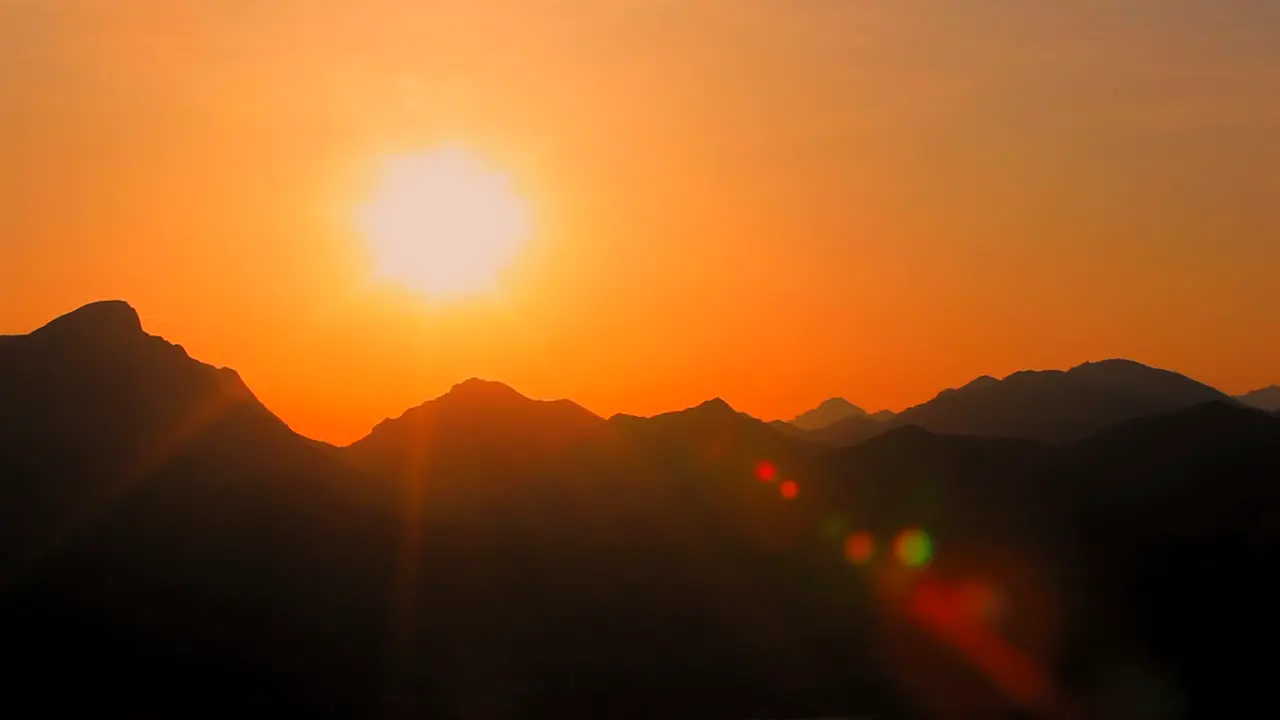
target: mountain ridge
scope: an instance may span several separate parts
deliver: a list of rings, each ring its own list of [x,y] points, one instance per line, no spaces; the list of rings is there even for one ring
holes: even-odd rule
[[[181,347],[145,333],[122,307],[107,305],[0,344],[0,598],[0,650],[23,688],[53,674],[110,706],[176,708],[267,697],[295,715],[300,707],[352,715],[382,714],[390,701],[412,716],[485,716],[498,703],[538,716],[730,716],[905,713],[940,678],[966,688],[963,716],[1005,717],[1015,706],[942,637],[911,621],[916,588],[970,577],[989,582],[1008,612],[981,628],[1047,668],[1056,693],[1080,695],[1128,718],[1137,711],[1086,680],[1109,671],[1115,657],[1155,657],[1151,672],[1180,689],[1197,717],[1239,683],[1241,668],[1221,660],[1273,605],[1264,582],[1277,576],[1276,472],[1280,472],[1280,420],[1219,398],[1118,422],[1082,439],[1054,441],[941,433],[898,417],[871,440],[836,449],[737,411],[719,397],[655,417],[599,417],[568,401],[534,401],[503,384],[472,378],[382,424],[352,447],[330,448],[306,439],[239,391],[239,375],[192,360]],[[1087,391],[1109,402],[1085,405],[1076,429],[1135,407],[1176,406],[1207,394],[1192,380],[1132,363],[984,379],[939,396],[1002,406],[1000,393],[1031,394],[1036,414]],[[883,647],[928,650],[898,667]],[[1054,674],[1062,662],[1086,669],[1084,681]],[[1054,628],[1040,627],[1045,598],[1053,603]],[[1050,650],[1044,632],[1062,633],[1064,650]]]
[[[1254,408],[1274,412],[1280,411],[1280,385],[1271,385],[1240,395],[1236,396],[1236,400]]]
[[[852,416],[866,416],[868,413],[860,407],[841,397],[833,397],[824,401],[817,406],[796,416],[788,422],[792,425],[803,430],[816,430]]]

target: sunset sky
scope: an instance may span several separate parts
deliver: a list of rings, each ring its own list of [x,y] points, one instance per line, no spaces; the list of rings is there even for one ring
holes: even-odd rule
[[[26,332],[90,300],[121,297],[137,307],[146,326],[207,362],[235,367],[264,402],[301,433],[340,443],[473,375],[504,381],[534,398],[572,398],[598,413],[654,414],[717,396],[762,418],[789,417],[835,394],[870,409],[907,407],[975,377],[1122,356],[1186,373],[1234,393],[1280,381],[1280,3],[1263,0],[435,0],[0,0],[0,333]],[[531,232],[490,293],[438,299],[380,281],[357,220],[387,159],[444,147],[459,148],[507,178],[528,207]]]

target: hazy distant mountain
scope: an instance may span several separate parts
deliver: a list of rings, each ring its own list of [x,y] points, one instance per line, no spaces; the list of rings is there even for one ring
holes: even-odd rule
[[[1220,391],[1173,372],[1152,368],[1125,359],[1082,364],[1068,371],[1020,371],[1000,380],[985,375],[958,389],[944,390],[930,401],[898,413],[852,414],[828,425],[809,430],[774,422],[773,427],[788,435],[835,446],[857,445],[897,427],[915,425],[941,434],[1034,439],[1051,442],[1063,442],[1088,436],[1125,420],[1229,398]]]
[[[804,430],[817,430],[849,417],[862,417],[867,415],[866,411],[842,398],[837,397],[826,400],[816,407],[799,415],[790,421],[790,424]]]
[[[777,421],[770,424],[784,434],[832,445],[851,445],[870,438],[892,428],[896,414],[888,410],[881,410],[874,413],[868,413],[840,398],[834,398],[789,422]]]
[[[881,421],[870,416],[851,416],[825,427],[803,433],[806,439],[836,446],[845,446],[857,444],[900,426],[896,421],[896,417]]]
[[[939,433],[1028,438],[1059,442],[1080,438],[1129,419],[1228,398],[1222,392],[1173,372],[1149,367],[1127,360],[1110,360],[1084,364],[1067,371],[1021,371],[1000,380],[984,376],[960,388],[943,391],[932,400],[899,413],[893,423],[914,424]]]
[[[1273,385],[1238,396],[1237,400],[1251,407],[1274,412],[1280,410],[1280,385]]]

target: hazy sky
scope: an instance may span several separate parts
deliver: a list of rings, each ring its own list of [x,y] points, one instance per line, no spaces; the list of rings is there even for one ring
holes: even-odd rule
[[[1122,356],[1181,371],[1235,393],[1280,380],[1280,4],[1271,0],[512,0],[437,2],[417,0],[0,0],[0,332],[25,332],[87,301],[116,296],[136,305],[146,325],[205,361],[237,368],[265,403],[301,432],[341,442],[472,375],[502,380],[535,397],[571,397],[600,414],[661,412],[716,396],[763,418],[789,416],[835,394],[871,409],[911,405],[976,376]],[[437,306],[374,283],[353,218],[383,156],[458,144],[511,175],[535,215],[535,236],[492,297]]]

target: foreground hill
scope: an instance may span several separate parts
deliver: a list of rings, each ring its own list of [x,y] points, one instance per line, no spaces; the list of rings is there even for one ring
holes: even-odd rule
[[[415,612],[405,664],[433,668],[429,677],[410,680],[414,694],[429,696],[450,687],[446,702],[463,716],[488,708],[516,714],[599,711],[632,716],[842,712],[851,709],[891,710],[902,706],[864,637],[871,616],[854,577],[844,572],[838,553],[819,553],[808,513],[779,497],[778,483],[813,468],[813,449],[716,400],[653,418],[617,416],[603,422],[570,403],[533,401],[503,386],[472,383],[391,422],[346,450],[353,460],[405,488],[405,514],[415,525],[415,574],[408,586]],[[406,433],[395,428],[421,410],[435,418]],[[777,476],[763,482],[757,472],[766,461]]]
[[[1068,518],[1083,572],[1080,582],[1093,590],[1075,610],[1086,615],[1072,622],[1099,628],[1096,634],[1074,636],[1064,649],[1064,665],[1093,668],[1083,674],[1095,683],[1108,683],[1107,673],[1124,672],[1123,665],[1139,662],[1156,704],[1182,708],[1188,717],[1213,716],[1215,705],[1237,707],[1268,694],[1265,671],[1240,659],[1235,648],[1252,638],[1273,638],[1280,628],[1271,609],[1280,601],[1280,531],[1280,419],[1230,403],[1217,402],[1130,421],[1057,451],[1039,474],[1039,480],[1058,494],[1054,502]]]
[[[360,666],[379,656],[390,538],[381,528],[380,499],[360,480],[266,410],[233,372],[195,362],[179,347],[144,333],[135,312],[122,302],[90,304],[25,336],[8,337],[0,346],[0,574],[0,631],[7,664],[30,690],[55,677],[103,700],[149,698],[160,708],[176,696],[198,695],[215,706],[228,684],[251,692],[263,702],[339,704],[370,692],[377,680]]]

